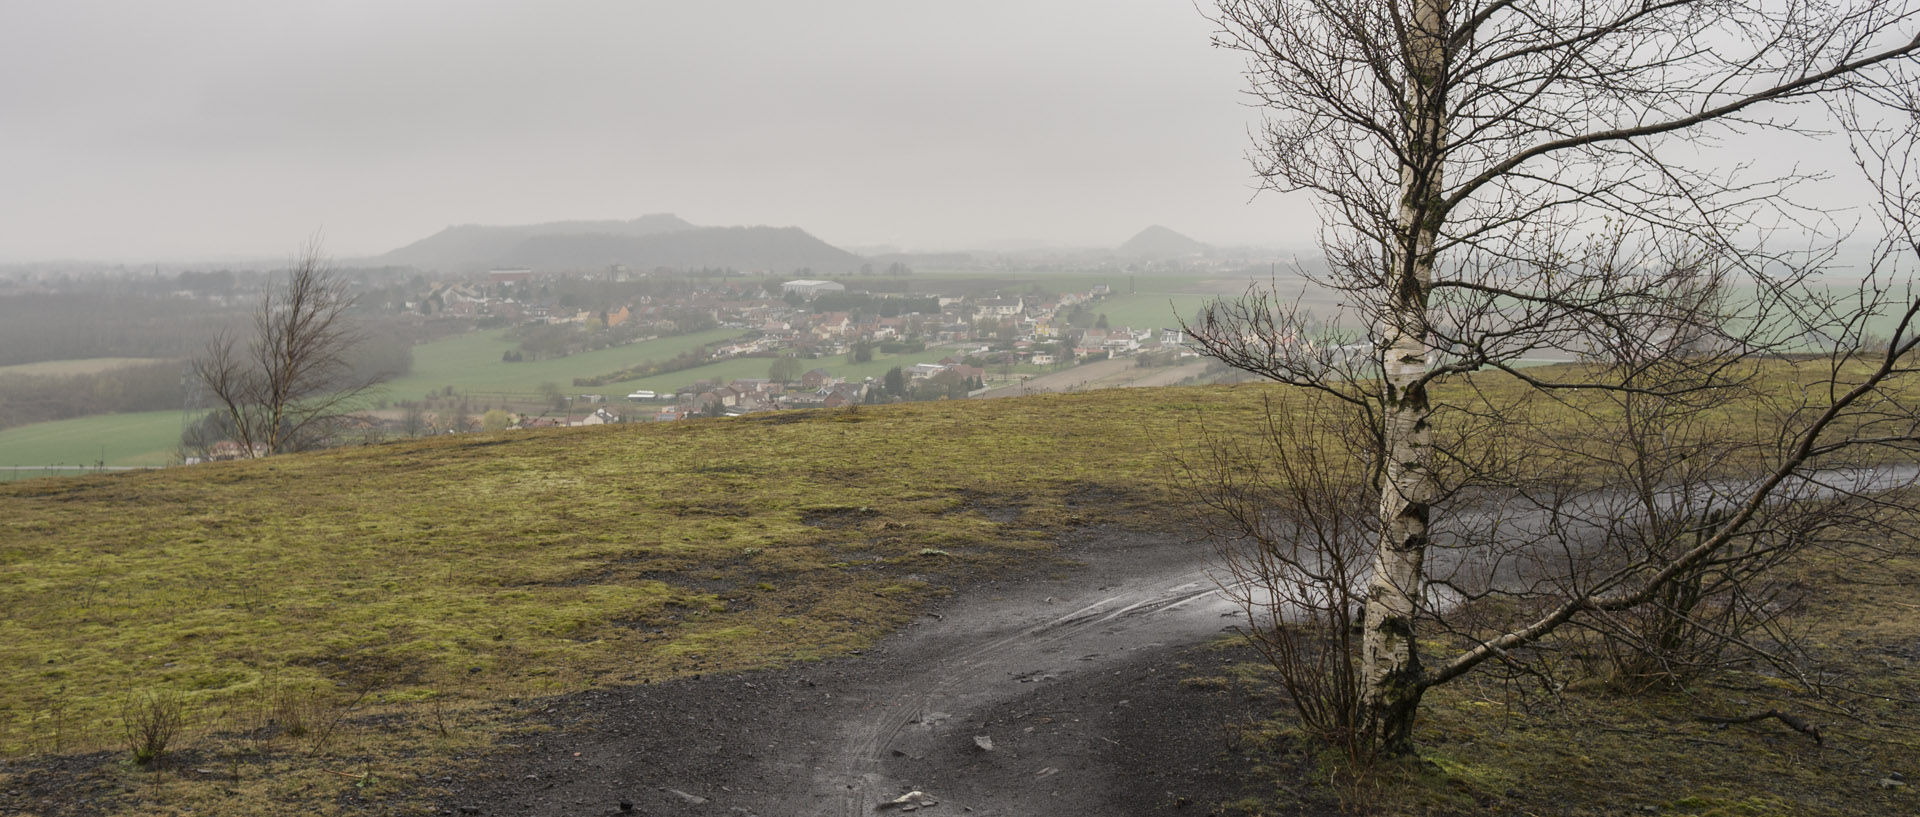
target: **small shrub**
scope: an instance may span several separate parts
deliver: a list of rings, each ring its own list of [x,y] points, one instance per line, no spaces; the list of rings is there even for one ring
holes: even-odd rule
[[[130,693],[122,705],[122,719],[128,748],[137,764],[146,765],[161,759],[185,726],[184,704],[176,693],[164,690],[158,693],[147,692],[137,696]]]
[[[269,692],[269,704],[273,721],[279,725],[283,734],[293,738],[305,737],[312,730],[323,704],[315,691],[290,687],[278,687]]]
[[[1715,561],[1683,571],[1660,588],[1645,605],[1582,622],[1597,638],[1610,665],[1609,684],[1629,693],[1654,688],[1677,690],[1722,670],[1735,661],[1755,656],[1775,661],[1789,661],[1802,649],[1796,638],[1781,626],[1780,617],[1796,607],[1799,600],[1786,584],[1766,580],[1764,576],[1790,549],[1781,546],[1778,536],[1755,536],[1736,541]],[[1671,537],[1686,545],[1695,545],[1726,520],[1726,512],[1715,511],[1682,523],[1697,528],[1690,538]]]

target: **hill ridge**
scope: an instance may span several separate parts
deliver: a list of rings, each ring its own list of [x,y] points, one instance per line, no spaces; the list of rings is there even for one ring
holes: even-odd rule
[[[1161,257],[1203,254],[1214,250],[1211,246],[1166,227],[1156,224],[1143,229],[1118,248],[1119,254],[1131,256],[1154,256]]]
[[[528,239],[543,235],[607,234],[612,235],[653,235],[695,229],[695,225],[669,213],[655,213],[628,220],[571,220],[522,225],[492,225],[469,223],[448,226],[433,234],[378,256],[376,260],[391,265],[446,270],[469,270],[487,266]]]
[[[853,272],[864,262],[862,258],[818,239],[799,227],[737,226],[729,227],[700,227],[665,233],[633,236],[600,234],[540,235],[530,237],[496,259],[503,264],[549,269],[594,269],[620,263],[637,269],[711,267],[787,272],[804,268],[823,274]]]

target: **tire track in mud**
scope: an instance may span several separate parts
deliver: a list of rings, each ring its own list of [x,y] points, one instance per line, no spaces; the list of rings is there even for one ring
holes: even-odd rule
[[[873,814],[876,807],[907,790],[884,772],[894,750],[910,756],[937,740],[972,740],[972,733],[942,732],[942,726],[1024,691],[1019,684],[1047,680],[1073,672],[1095,671],[1132,649],[1173,640],[1193,642],[1223,629],[1222,613],[1238,613],[1200,559],[1189,559],[1165,566],[1149,575],[1084,590],[1071,599],[979,601],[951,611],[915,636],[915,646],[929,655],[896,681],[874,690],[866,708],[843,727],[840,746],[821,760],[816,777],[816,801],[825,801],[823,813],[849,816]],[[974,814],[1041,813],[1050,805],[997,802],[969,802]],[[1048,609],[1062,603],[1076,605],[1065,615],[1045,616]],[[930,790],[929,794],[961,813],[961,806]]]

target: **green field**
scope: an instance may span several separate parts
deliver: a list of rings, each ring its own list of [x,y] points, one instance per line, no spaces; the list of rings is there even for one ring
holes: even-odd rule
[[[649,359],[665,360],[692,346],[724,340],[738,334],[735,330],[717,329],[706,332],[663,339],[550,360],[527,363],[502,363],[501,353],[518,347],[495,332],[470,333],[414,347],[414,373],[383,385],[377,395],[393,401],[422,399],[428,392],[449,386],[460,392],[537,392],[540,382],[553,381],[570,394],[611,389],[578,389],[571,386],[572,378],[600,374]],[[0,466],[105,464],[115,466],[165,465],[173,461],[182,423],[181,412],[163,411],[132,414],[103,415],[26,425],[0,431]],[[768,361],[758,361],[756,375],[733,375],[765,377]],[[686,373],[675,384],[681,385],[703,375]]]
[[[518,348],[517,342],[504,338],[505,330],[470,333],[415,346],[412,373],[383,385],[383,394],[392,401],[420,400],[430,392],[450,386],[457,392],[536,392],[541,382],[553,382],[569,394],[607,390],[573,388],[572,379],[607,373],[649,360],[664,361],[692,347],[723,341],[741,334],[740,330],[716,329],[709,331],[654,340],[542,361],[510,363],[501,360],[504,353]]]
[[[383,396],[392,401],[416,400],[450,385],[457,392],[537,392],[541,382],[552,382],[568,394],[604,394],[617,397],[636,390],[652,390],[666,395],[702,379],[725,380],[768,377],[771,358],[736,358],[670,373],[594,387],[575,387],[572,379],[609,373],[647,360],[664,361],[693,346],[720,342],[739,335],[737,330],[717,329],[706,332],[651,341],[545,361],[526,363],[502,363],[501,354],[517,347],[498,332],[471,333],[414,347],[414,373],[384,385]],[[876,353],[869,363],[848,364],[844,354],[802,361],[806,369],[825,368],[836,376],[853,380],[881,376],[890,367],[937,360],[954,352],[950,349],[931,349],[914,355],[889,355]]]
[[[101,462],[111,466],[165,465],[172,463],[181,429],[182,415],[177,410],[128,414],[104,415],[26,425],[0,431],[0,466],[91,465]]]
[[[1215,296],[1198,294],[1174,294],[1158,292],[1113,296],[1088,307],[1091,312],[1107,315],[1109,326],[1115,329],[1129,327],[1135,330],[1158,330],[1164,328],[1178,328],[1180,319],[1190,319],[1204,304],[1213,300]]]

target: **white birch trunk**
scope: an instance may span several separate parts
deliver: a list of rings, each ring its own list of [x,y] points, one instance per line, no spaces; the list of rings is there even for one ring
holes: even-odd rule
[[[1445,132],[1443,82],[1446,57],[1444,39],[1450,0],[1416,0],[1409,30],[1405,161],[1401,168],[1397,239],[1389,257],[1387,306],[1380,318],[1384,372],[1384,457],[1379,513],[1381,535],[1369,582],[1362,653],[1363,725],[1379,749],[1392,755],[1412,752],[1411,729],[1425,685],[1415,639],[1414,616],[1424,580],[1424,563],[1429,537],[1429,507],[1437,492],[1431,455],[1430,408],[1424,382],[1429,364],[1427,345],[1427,292],[1433,276],[1435,238],[1443,215],[1437,211],[1441,190],[1441,147]]]

